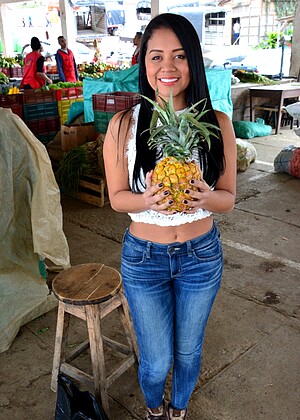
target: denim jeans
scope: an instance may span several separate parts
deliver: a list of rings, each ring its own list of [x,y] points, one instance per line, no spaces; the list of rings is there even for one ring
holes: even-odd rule
[[[214,225],[210,231],[192,240],[180,243],[161,244],[140,239],[134,236],[127,230],[124,236],[121,269],[125,294],[130,308],[139,348],[139,381],[148,408],[156,408],[162,403],[167,375],[173,365],[172,388],[172,406],[177,409],[183,409],[187,407],[189,399],[197,382],[200,370],[202,347],[205,327],[215,298],[221,282],[223,263],[222,250],[218,228]]]

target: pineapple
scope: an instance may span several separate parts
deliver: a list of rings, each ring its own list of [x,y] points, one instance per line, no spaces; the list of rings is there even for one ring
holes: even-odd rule
[[[195,104],[177,115],[174,109],[171,91],[168,103],[161,97],[163,108],[158,105],[158,103],[144,96],[145,99],[152,103],[154,109],[150,125],[150,136],[148,142],[150,149],[157,147],[162,149],[163,153],[163,158],[154,168],[152,180],[153,185],[163,183],[163,191],[169,191],[170,195],[163,199],[160,203],[164,203],[172,197],[173,202],[168,208],[168,210],[182,212],[188,210],[188,206],[183,203],[183,199],[192,200],[192,197],[183,191],[197,189],[188,182],[192,179],[200,180],[202,175],[199,167],[193,160],[193,149],[197,148],[205,141],[210,148],[210,136],[216,136],[211,128],[220,129],[209,123],[199,121],[202,116],[207,112],[203,110],[200,112],[194,108],[203,101],[205,107],[205,99]],[[158,121],[162,124],[157,126]]]

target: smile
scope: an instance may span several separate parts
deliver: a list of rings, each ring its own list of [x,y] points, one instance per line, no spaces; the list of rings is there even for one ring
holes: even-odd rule
[[[159,78],[160,82],[165,83],[174,83],[178,81],[180,79],[178,78],[160,78],[160,80]]]

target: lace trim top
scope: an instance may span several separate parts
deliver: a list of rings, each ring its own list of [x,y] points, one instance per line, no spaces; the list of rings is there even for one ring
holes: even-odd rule
[[[171,215],[166,215],[150,209],[137,213],[128,213],[132,221],[141,223],[154,224],[160,226],[178,226],[184,224],[193,222],[210,216],[211,212],[199,208],[195,213],[187,214],[181,212]],[[138,104],[133,109],[133,116],[132,114],[133,121],[131,133],[127,147],[128,168],[129,176],[129,184],[132,191],[134,166],[136,158],[136,131],[140,105]],[[199,158],[196,152],[193,157],[195,161],[199,163]],[[140,182],[139,187],[140,191],[145,191],[145,187]],[[145,179],[142,169],[141,172],[141,180]]]

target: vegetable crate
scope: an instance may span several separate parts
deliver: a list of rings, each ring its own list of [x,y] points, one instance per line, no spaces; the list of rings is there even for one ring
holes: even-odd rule
[[[23,119],[23,95],[21,94],[12,94],[8,95],[0,95],[0,107],[6,108],[10,108],[14,114],[16,114]]]
[[[88,203],[94,205],[98,207],[103,207],[105,203],[105,182],[101,176],[93,174],[84,174],[81,178],[79,184],[79,191],[74,197]]]
[[[83,101],[83,97],[79,97],[77,98],[65,100],[61,100],[57,102],[58,106],[58,114],[60,118],[60,122],[61,124],[65,124],[68,120],[68,113],[72,103],[77,102],[81,102]]]
[[[55,102],[50,102],[31,104],[24,104],[23,108],[24,116],[24,121],[29,121],[33,120],[44,119],[54,117],[58,117],[58,108],[56,100]]]
[[[50,133],[55,133],[55,134],[59,131],[60,127],[60,124],[59,117],[55,117],[53,118],[46,118],[35,120],[26,121],[26,124],[33,134],[37,135],[46,135]]]
[[[39,104],[56,102],[56,91],[37,91],[29,89],[24,91],[24,104]]]
[[[24,68],[22,67],[12,67],[10,70],[10,77],[13,78],[22,78],[24,75]]]
[[[113,112],[105,112],[94,110],[94,117],[95,131],[98,133],[106,133],[109,122],[115,113]]]
[[[93,107],[94,111],[99,111],[111,113],[115,113],[129,108],[134,105],[138,104],[140,101],[140,97],[137,93],[133,92],[110,92],[112,93],[94,94],[92,95]]]
[[[83,87],[81,86],[79,87],[64,88],[56,90],[55,89],[56,95],[57,102],[58,101],[65,100],[69,100],[75,98],[75,99],[79,98],[83,98]]]
[[[10,68],[1,68],[0,66],[0,72],[1,72],[7,76],[9,79],[10,75]]]

